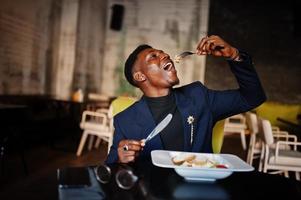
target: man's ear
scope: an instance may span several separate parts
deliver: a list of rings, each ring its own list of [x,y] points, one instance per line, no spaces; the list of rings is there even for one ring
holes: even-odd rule
[[[136,82],[142,82],[146,80],[146,76],[142,73],[139,71],[138,72],[134,72],[133,77]]]

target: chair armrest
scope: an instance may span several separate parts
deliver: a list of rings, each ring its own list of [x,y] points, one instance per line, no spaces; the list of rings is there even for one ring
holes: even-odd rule
[[[244,114],[237,114],[229,117],[230,118],[242,119],[246,118],[242,115]]]
[[[87,121],[87,116],[93,117],[96,118],[102,119],[102,123],[105,124],[107,124],[107,118],[106,114],[102,113],[95,112],[91,111],[84,111],[83,113],[81,122],[83,123]]]
[[[109,110],[105,108],[99,108],[101,109],[97,109],[95,112],[108,114]]]
[[[297,142],[297,136],[288,134],[273,134],[273,137],[277,139],[284,138],[287,140],[285,141],[289,141],[289,139],[292,139],[293,142]]]
[[[282,131],[278,130],[274,131],[272,129],[273,134],[276,135],[288,135],[290,134],[286,131]]]
[[[279,151],[280,145],[294,145],[294,151],[297,151],[297,146],[301,146],[301,142],[297,142],[285,141],[279,141],[276,143],[275,156],[277,158],[279,154]]]
[[[235,130],[241,130],[239,131],[244,130],[248,129],[247,128],[247,126],[243,124],[229,123],[224,125],[224,130],[226,131],[230,129],[230,131],[234,129]]]
[[[240,123],[245,123],[246,121],[246,117],[245,116],[241,114],[236,114],[238,115],[234,115],[230,117],[228,117],[229,121],[231,119],[236,119],[240,120]]]
[[[226,118],[224,125],[224,126],[227,130],[227,128],[233,129],[231,128],[240,129],[247,129],[246,119],[247,118],[242,115],[242,114],[239,114]],[[236,122],[232,121],[230,120],[237,120]]]
[[[278,131],[276,132],[280,131],[280,128],[276,126],[272,126],[272,130],[273,132],[276,131],[274,132]]]

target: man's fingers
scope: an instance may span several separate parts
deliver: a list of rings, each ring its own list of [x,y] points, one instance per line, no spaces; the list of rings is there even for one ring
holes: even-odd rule
[[[131,162],[135,160],[135,156],[127,156],[125,157],[124,157],[121,159],[120,160],[121,163],[127,163]]]
[[[141,145],[140,144],[138,145],[134,145],[130,144],[129,147],[130,150],[136,151],[140,151],[141,149]]]
[[[134,141],[136,142],[129,142],[123,145],[122,148],[124,151],[140,151],[142,147],[140,142]]]
[[[197,50],[199,51],[203,51],[204,46],[207,41],[209,38],[208,37],[204,37],[204,39],[203,37],[197,46]]]
[[[140,146],[142,145],[137,145],[129,144],[124,146],[121,148],[125,151],[140,151],[142,147]]]
[[[125,156],[131,156],[135,155],[135,151],[124,151],[123,154]]]
[[[126,156],[126,161],[129,162],[131,162],[135,160],[135,156],[128,156],[127,158]]]
[[[199,55],[207,55],[211,54],[216,55],[221,55],[224,53],[218,52],[215,51],[219,51],[224,51],[222,50],[228,46],[228,45],[225,41],[218,36],[214,35],[210,35],[212,36],[202,38],[200,42],[198,43],[196,53]]]
[[[206,44],[205,47],[206,45],[206,50],[209,55],[211,54],[214,49],[211,47],[215,44],[213,42],[209,40]]]
[[[134,140],[128,140],[128,144],[136,145],[140,145],[140,141]]]
[[[136,145],[134,144],[139,145],[140,145],[140,141],[134,140],[122,140],[121,142],[120,140],[119,146],[122,146],[126,144],[128,145],[131,144]]]
[[[138,154],[137,154],[138,152],[137,151],[133,151],[129,150],[130,151],[123,151],[125,150],[121,147],[118,148],[118,153],[119,161],[122,163],[126,163],[134,161]]]
[[[224,48],[222,45],[218,44],[213,44],[210,46],[211,50],[211,54],[215,56],[222,56],[223,54],[223,52],[222,52]]]
[[[220,43],[213,43],[212,47],[211,45],[212,50],[219,51],[220,51],[226,47],[222,44]]]
[[[127,140],[122,140],[119,142],[118,149],[118,153],[119,161],[123,163],[126,163],[134,161],[135,159],[139,154],[139,153],[143,148],[143,147],[145,144],[143,140],[139,141],[135,140],[129,140],[125,139]]]

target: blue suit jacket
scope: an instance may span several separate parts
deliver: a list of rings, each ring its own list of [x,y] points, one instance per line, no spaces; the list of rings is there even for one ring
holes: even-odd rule
[[[232,71],[236,77],[240,88],[234,90],[216,91],[208,89],[200,82],[194,82],[188,85],[173,89],[175,96],[177,107],[182,117],[184,140],[184,151],[212,153],[212,131],[213,127],[217,121],[238,113],[245,112],[261,104],[266,99],[265,94],[251,60],[249,56],[245,55],[242,62],[228,61]],[[151,131],[156,125],[149,108],[144,97],[127,109],[115,116],[114,121],[115,132],[113,142],[106,163],[113,163],[118,161],[117,149],[120,140],[125,139],[129,139],[140,140],[146,138]],[[143,151],[140,153],[139,158],[149,158],[151,150],[163,149],[161,138],[159,134],[154,138],[148,142]],[[187,122],[188,116],[194,116],[193,126],[194,124],[193,144],[190,144],[191,130],[191,125]]]

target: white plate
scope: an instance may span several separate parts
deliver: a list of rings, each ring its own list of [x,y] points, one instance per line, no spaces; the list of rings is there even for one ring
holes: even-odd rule
[[[255,169],[235,155],[229,154],[217,154],[203,153],[185,152],[173,151],[159,150],[155,150],[151,152],[152,162],[155,165],[159,167],[170,168],[174,168],[176,172],[181,176],[185,178],[185,180],[192,181],[214,181],[217,179],[221,179],[225,178],[229,176],[234,172],[243,172],[252,171]],[[218,163],[227,166],[227,168],[215,168],[196,166],[191,167],[187,166],[175,165],[172,161],[173,157],[180,154],[184,154],[182,155],[191,154],[196,155],[196,158],[203,158],[205,157]]]

